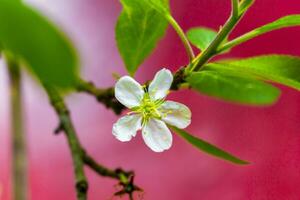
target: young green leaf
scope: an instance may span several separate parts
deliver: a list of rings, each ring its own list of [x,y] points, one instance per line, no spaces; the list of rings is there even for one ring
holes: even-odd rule
[[[242,160],[238,158],[211,144],[203,140],[192,135],[191,135],[185,131],[173,126],[169,126],[171,129],[188,142],[194,146],[198,149],[210,155],[212,155],[221,159],[232,162],[233,163],[242,165],[249,164],[249,162]]]
[[[125,63],[126,68],[128,72],[132,75],[135,73],[139,66],[153,50],[159,40],[164,34],[167,27],[167,21],[164,15],[157,11],[155,7],[160,7],[166,4],[158,2],[165,2],[165,0],[151,0],[152,4],[155,2],[154,6],[149,5],[148,0],[120,0],[123,6],[123,10],[120,15],[117,22],[116,29],[116,39],[118,48],[121,55]]]
[[[201,50],[202,51],[206,49],[215,38],[217,36],[217,32],[214,30],[209,28],[203,27],[196,27],[198,28],[193,28],[188,31],[187,33],[187,37],[191,43]]]
[[[217,68],[230,70],[235,71],[240,71],[241,73],[245,73],[252,74],[263,79],[268,81],[272,81],[278,83],[300,90],[300,58],[295,56],[279,55],[266,55],[262,56],[255,57],[239,60],[229,61],[225,61],[219,65],[216,65]]]
[[[218,49],[219,52],[221,52],[227,49],[231,48],[249,40],[253,38],[268,32],[279,29],[288,27],[299,26],[300,24],[300,15],[290,15],[281,18],[273,22],[260,27],[249,32],[225,44]]]
[[[78,65],[77,55],[68,39],[59,31],[45,18],[32,9],[18,2],[12,1],[2,1],[0,3],[0,42],[3,49],[12,53],[23,61],[26,66],[37,75],[39,79],[50,84],[62,87],[69,87],[75,82],[76,76],[76,69]]]
[[[244,77],[237,74],[231,73],[227,73],[223,71],[201,70],[203,71],[192,73],[187,79],[188,83],[196,90],[201,93],[205,94],[209,96],[216,97],[227,101],[239,103],[243,104],[256,105],[269,105],[274,103],[278,98],[280,94],[280,90],[266,83],[254,79],[250,77]]]

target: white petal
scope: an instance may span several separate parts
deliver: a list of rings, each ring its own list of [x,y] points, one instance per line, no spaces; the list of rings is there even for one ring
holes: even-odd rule
[[[170,70],[164,68],[158,72],[156,74],[153,80],[150,84],[149,87],[149,91],[150,97],[154,100],[162,99],[163,98],[167,95],[173,81],[173,76]]]
[[[129,108],[136,107],[134,106],[139,106],[142,99],[144,95],[144,91],[141,85],[132,78],[128,76],[123,76],[125,77],[120,78],[116,84],[115,87],[115,96],[118,100],[121,103],[125,106]]]
[[[134,137],[135,136],[137,131],[141,129],[141,121],[142,119],[140,115],[128,115],[119,119],[113,126],[113,135],[119,140],[123,142],[130,141],[132,137]]]
[[[149,148],[156,152],[161,152],[170,148],[172,144],[172,135],[170,131],[164,122],[156,119],[150,119],[148,123],[144,126],[142,130],[142,134],[144,141]]]
[[[169,124],[177,127],[182,129],[187,127],[191,122],[191,112],[189,108],[183,104],[171,101],[166,101],[158,109],[162,116],[162,120]]]

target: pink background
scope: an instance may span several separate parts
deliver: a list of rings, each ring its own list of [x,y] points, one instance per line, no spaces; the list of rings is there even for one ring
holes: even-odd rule
[[[144,144],[140,136],[136,137],[129,143],[121,143],[114,138],[111,133],[112,124],[118,117],[88,96],[83,94],[73,94],[67,98],[82,143],[97,160],[110,167],[122,167],[136,170],[136,182],[145,190],[144,200],[180,200],[184,199],[195,200],[300,200],[300,194],[300,93],[282,86],[282,97],[276,105],[266,108],[259,108],[240,106],[225,103],[188,91],[183,91],[170,95],[169,98],[183,103],[189,106],[193,113],[192,125],[187,129],[192,133],[213,143],[253,163],[248,166],[240,167],[216,159],[199,152],[175,135],[172,149],[161,154],[151,152]],[[117,0],[32,0],[28,2],[36,6],[48,15],[66,31],[75,42],[80,53],[83,67],[82,72],[85,78],[92,80],[99,86],[105,87],[113,85],[114,81],[110,74],[114,72],[126,74],[115,44],[114,37],[114,25],[121,7]],[[73,174],[70,156],[63,134],[55,137],[52,133],[57,124],[57,119],[44,93],[34,81],[26,76],[25,85],[26,125],[30,166],[30,191],[32,200],[74,200]],[[184,30],[199,25],[217,28],[225,21],[229,13],[229,0],[171,0],[174,15]],[[229,56],[236,57],[244,57],[267,53],[287,53],[300,56],[300,28],[291,28],[264,35],[233,50]],[[7,200],[11,199],[9,175],[10,162],[9,151],[9,120],[7,80],[5,67],[0,66],[0,200]],[[161,41],[157,50],[138,71],[137,78],[141,82],[152,78],[155,72],[163,66],[175,70],[186,62],[186,56],[179,40],[173,30],[169,28],[166,38]],[[288,14],[300,13],[300,0],[257,0],[255,5],[232,34],[236,36],[258,26]],[[87,168],[86,172],[90,181],[89,200],[110,199],[115,191],[114,185],[117,181],[99,177]]]

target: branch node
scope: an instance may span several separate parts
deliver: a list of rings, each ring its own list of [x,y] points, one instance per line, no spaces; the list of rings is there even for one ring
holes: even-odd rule
[[[54,129],[54,134],[57,135],[64,131],[63,123],[61,121],[55,130]]]
[[[88,184],[86,180],[80,180],[82,181],[78,181],[76,184],[76,188],[78,192],[79,191],[81,193],[86,193],[88,190]]]
[[[181,84],[184,83],[185,83],[185,77],[186,79],[185,70],[186,67],[184,66],[183,68],[182,66],[179,70],[175,72],[173,82],[170,89],[173,90],[179,90]]]

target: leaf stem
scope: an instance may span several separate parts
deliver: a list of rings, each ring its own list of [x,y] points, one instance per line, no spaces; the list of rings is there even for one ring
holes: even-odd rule
[[[24,134],[23,113],[22,100],[21,77],[20,67],[18,63],[13,59],[11,55],[7,54],[5,55],[7,63],[10,81],[10,89],[11,95],[10,93],[11,109],[11,121],[12,143],[12,157],[13,189],[14,200],[27,200],[27,167],[26,144]]]
[[[264,33],[259,33],[255,32],[255,30],[252,31],[247,33],[232,40],[221,46],[217,49],[217,52],[221,52],[231,48],[238,45],[251,39],[259,35],[263,34]]]
[[[199,71],[204,64],[208,61],[215,55],[216,55],[217,51],[216,51],[219,46],[224,40],[231,32],[240,20],[243,15],[243,13],[239,15],[238,13],[238,9],[237,0],[232,0],[232,12],[229,18],[225,24],[221,29],[216,37],[213,41],[208,47],[207,49],[206,49],[195,58],[191,66],[190,72],[191,71]]]
[[[299,25],[299,22],[295,23],[285,24],[286,23],[276,24],[277,21],[280,21],[286,19],[287,17],[291,17],[292,16],[288,16],[279,19],[276,21],[265,25],[255,29],[236,38],[220,46],[217,51],[220,52],[224,51],[240,44],[249,40],[253,38],[261,35],[268,32],[282,28],[295,26]]]
[[[193,50],[184,32],[180,26],[176,21],[171,15],[166,15],[166,17],[169,22],[172,26],[180,38],[185,48],[187,54],[189,58],[189,61],[192,62],[195,57]]]

